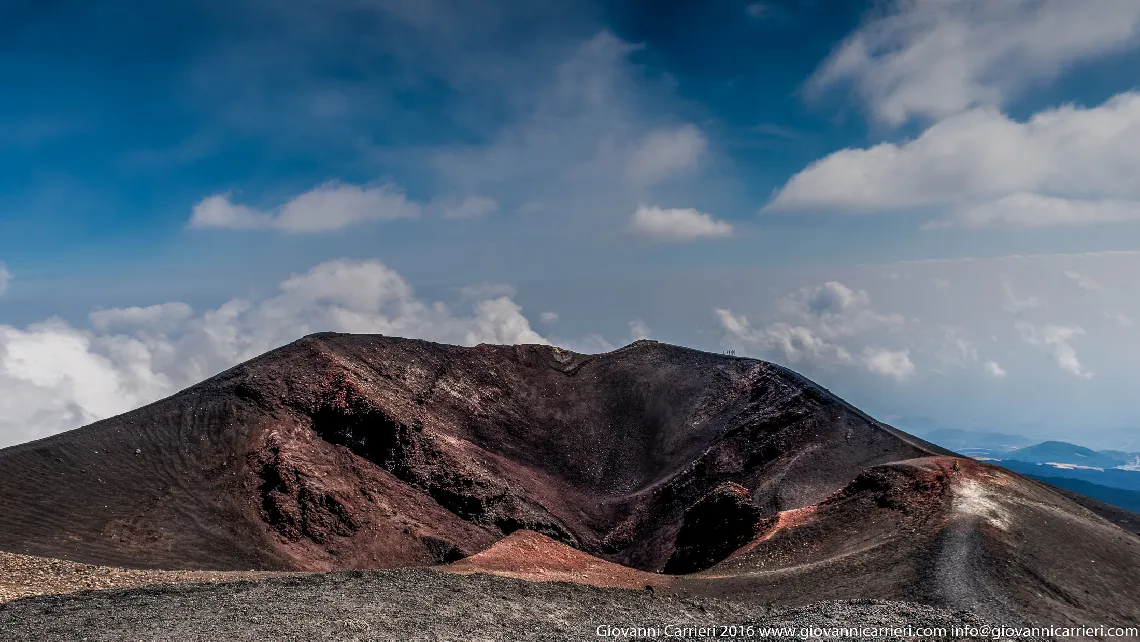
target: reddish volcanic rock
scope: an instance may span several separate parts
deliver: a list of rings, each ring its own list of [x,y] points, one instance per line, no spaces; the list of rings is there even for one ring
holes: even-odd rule
[[[543,345],[461,347],[371,335],[317,334],[261,356],[158,403],[75,431],[0,451],[0,515],[0,549],[104,564],[166,568],[313,570],[436,564],[479,551],[514,531],[531,530],[609,561],[657,572],[670,559],[688,507],[726,481],[744,485],[762,515],[816,503],[842,487],[869,465],[932,454],[936,448],[876,422],[803,378],[773,364],[642,341],[606,354],[582,355]]]
[[[1051,488],[997,467],[963,458],[928,457],[869,468],[838,493],[814,506],[784,512],[763,523],[755,539],[712,568],[696,575],[717,595],[759,594],[777,604],[803,604],[822,599],[868,598],[923,602],[973,610],[996,620],[1072,625],[1100,621],[1140,624],[1140,602],[1132,586],[1140,571],[1140,539],[1068,500]]]
[[[1135,624],[1140,608],[1133,586],[1140,575],[1140,539],[1041,484],[961,457],[877,422],[817,385],[775,364],[642,341],[605,354],[582,355],[543,345],[461,347],[372,335],[317,334],[265,354],[160,402],[60,435],[0,451],[0,550],[127,568],[242,570],[324,570],[453,564],[448,570],[636,588],[650,585],[677,592],[781,604],[803,604],[824,599],[885,598],[970,608],[996,619]]]
[[[595,586],[636,589],[673,586],[675,582],[671,576],[640,571],[597,558],[535,532],[524,530],[511,534],[488,549],[441,569],[452,573],[487,573],[534,581],[556,581],[582,583]]]

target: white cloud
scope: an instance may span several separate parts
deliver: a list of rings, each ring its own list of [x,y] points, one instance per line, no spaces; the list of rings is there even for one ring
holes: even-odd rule
[[[1065,326],[1049,325],[1039,328],[1024,322],[1020,322],[1014,325],[1025,341],[1034,345],[1050,347],[1059,368],[1075,376],[1086,379],[1092,378],[1093,373],[1086,370],[1079,361],[1075,349],[1070,345],[1069,340],[1086,333],[1082,328],[1075,326]]]
[[[1102,200],[1080,200],[1045,196],[1029,193],[1017,193],[989,202],[962,208],[948,218],[928,224],[928,228],[957,226],[979,228],[1002,227],[1045,227],[1089,225],[1093,224],[1126,222],[1140,219],[1140,201]]]
[[[246,206],[235,204],[230,200],[230,193],[208,196],[196,204],[193,208],[189,226],[196,228],[254,229],[272,227],[273,216]]]
[[[456,205],[443,208],[445,218],[457,219],[478,218],[495,212],[499,210],[499,205],[496,200],[485,196],[468,196],[462,202]]]
[[[863,353],[863,363],[869,371],[891,377],[900,381],[907,379],[914,373],[915,367],[909,357],[909,351],[905,350],[899,351],[894,351],[883,348],[873,347],[866,347]]]
[[[1066,0],[896,0],[844,40],[808,81],[809,94],[816,94],[840,83],[851,82],[877,120],[895,126],[915,117],[939,119],[977,107],[1002,107],[1028,86],[1054,78],[1071,64],[1134,46],[1140,35],[1140,4],[1130,0],[1102,0],[1095,2],[1074,2]]]
[[[234,299],[196,317],[185,303],[93,311],[90,329],[74,327],[56,319],[22,328],[0,325],[0,445],[7,445],[69,429],[143,405],[306,334],[325,330],[413,337],[465,345],[481,343],[549,343],[534,331],[514,300],[497,294],[464,301],[462,308],[447,303],[422,301],[400,275],[379,262],[331,261],[283,281],[276,296],[258,301]]]
[[[778,322],[759,328],[753,328],[745,316],[735,314],[730,309],[718,308],[713,310],[726,334],[726,342],[730,347],[756,350],[773,353],[792,364],[804,362],[826,368],[839,364],[852,363],[852,357],[846,348],[823,338],[805,326]]]
[[[297,196],[271,212],[233,203],[229,194],[220,194],[207,197],[194,206],[188,225],[193,228],[258,229],[274,229],[297,233],[323,232],[336,230],[363,223],[417,217],[421,211],[420,206],[408,200],[404,192],[393,184],[366,187],[335,182],[328,182]]]
[[[693,125],[687,124],[674,129],[660,129],[648,133],[630,154],[627,170],[630,179],[636,186],[652,186],[674,175],[696,169],[702,156],[708,147],[708,141],[700,130]]]
[[[906,318],[899,314],[880,314],[872,309],[869,294],[863,290],[854,290],[837,281],[828,281],[821,285],[805,287],[779,301],[777,307],[781,312],[816,328],[819,333],[830,339],[846,336],[877,328],[901,326]]]
[[[1038,113],[1023,123],[990,109],[971,110],[936,123],[914,140],[901,143],[884,143],[865,149],[846,149],[831,154],[797,173],[775,195],[765,210],[831,210],[859,212],[931,209],[948,213],[937,225],[994,226],[1054,226],[1126,221],[1140,218],[1140,183],[1135,180],[1133,168],[1140,164],[1140,93],[1124,93],[1093,109],[1068,105]]]
[[[7,291],[12,280],[13,276],[4,263],[0,262],[0,295],[3,295]]]
[[[1001,366],[1001,365],[994,361],[989,361],[985,363],[985,370],[992,376],[996,378],[1006,377],[1007,373]]]
[[[125,336],[102,337],[73,328],[58,320],[51,320],[21,329],[0,324],[0,433],[0,445],[9,445],[68,429],[131,409],[162,397],[173,391],[170,380],[165,374],[153,371],[153,349],[143,343]]]
[[[872,309],[869,296],[865,291],[852,289],[836,281],[830,281],[818,286],[805,287],[777,301],[776,309],[784,319],[754,328],[747,318],[726,308],[716,308],[714,312],[724,332],[723,342],[730,348],[748,352],[773,355],[791,364],[804,363],[827,370],[841,365],[861,365],[869,371],[896,377],[909,377],[914,368],[907,351],[894,352],[880,348],[865,348],[861,360],[853,357],[854,345],[862,334],[871,331],[894,330],[905,323],[905,317],[897,314],[881,314]]]
[[[631,220],[630,230],[647,238],[664,241],[689,241],[705,238],[726,237],[732,235],[733,227],[728,223],[714,218],[710,215],[691,208],[676,208],[668,209],[655,206],[641,205],[636,210]]]
[[[869,297],[865,291],[855,291],[836,281],[829,281],[820,286],[801,289],[799,296],[790,299],[800,306],[807,312],[815,316],[838,315],[852,309],[866,307],[869,303]]]
[[[1064,275],[1071,280],[1080,288],[1090,292],[1100,291],[1104,289],[1103,285],[1086,275],[1075,270],[1065,270]]]
[[[544,324],[551,324],[556,323],[559,319],[559,315],[554,312],[549,311],[540,313],[540,321]]]

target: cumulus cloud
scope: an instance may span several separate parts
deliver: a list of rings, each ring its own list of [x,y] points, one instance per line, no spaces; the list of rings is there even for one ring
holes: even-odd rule
[[[444,208],[444,217],[454,219],[462,219],[479,218],[495,212],[499,210],[499,204],[495,199],[484,196],[470,196],[465,198],[462,202],[452,206],[448,206]]]
[[[1069,343],[1071,339],[1086,334],[1082,328],[1075,326],[1067,326],[1047,325],[1040,328],[1024,322],[1019,322],[1015,327],[1027,343],[1050,348],[1057,365],[1063,370],[1075,376],[1086,379],[1092,378],[1093,373],[1086,370],[1080,362],[1074,348]]]
[[[422,207],[408,200],[401,188],[391,184],[376,186],[362,186],[333,182],[328,182],[295,197],[283,205],[269,212],[233,203],[230,194],[218,194],[205,198],[194,206],[189,223],[191,228],[258,229],[273,229],[296,233],[328,232],[363,223],[417,217]]]
[[[551,324],[556,323],[559,319],[559,315],[555,312],[548,311],[540,313],[540,321],[544,324]]]
[[[821,159],[793,176],[772,198],[766,211],[821,210],[860,212],[931,209],[945,213],[932,226],[962,225],[975,227],[1080,225],[1140,219],[1140,187],[1132,169],[1140,163],[1140,93],[1123,93],[1092,109],[1070,105],[1040,112],[1021,123],[991,109],[970,110],[934,124],[914,140],[901,143],[884,143],[865,149],[844,149]]]
[[[155,369],[156,349],[128,336],[101,336],[71,327],[59,320],[50,320],[21,329],[0,324],[0,405],[0,446],[9,445],[68,429],[131,409],[162,397],[173,391],[171,378]]]
[[[854,290],[837,281],[829,281],[817,286],[805,287],[779,301],[777,307],[783,313],[814,326],[824,337],[833,338],[853,335],[860,332],[876,328],[900,326],[905,323],[905,317],[899,314],[881,314],[872,309],[870,298],[865,290]]]
[[[4,263],[0,262],[0,295],[3,295],[7,291],[12,280],[13,276]]]
[[[668,209],[655,206],[641,205],[636,210],[631,220],[630,229],[635,233],[646,238],[663,241],[690,241],[705,238],[714,238],[731,236],[733,229],[730,223],[713,218],[710,214],[700,212],[692,208],[678,208]]]
[[[869,371],[891,377],[899,381],[909,378],[914,372],[915,368],[909,357],[909,351],[905,350],[899,351],[894,351],[883,348],[873,347],[866,347],[862,356],[864,364]]]
[[[636,186],[651,186],[677,174],[696,169],[702,156],[708,147],[708,141],[701,131],[693,125],[687,124],[674,129],[661,129],[649,132],[630,154],[627,170],[629,178]]]
[[[1094,292],[1104,290],[1103,285],[1086,275],[1075,270],[1065,270],[1064,275],[1080,288],[1084,290]]]
[[[894,126],[913,118],[941,119],[976,107],[1002,107],[1029,85],[1052,79],[1070,64],[1135,46],[1140,36],[1140,4],[1127,0],[1107,0],[1091,3],[1076,3],[1065,0],[944,0],[895,0],[845,39],[814,74],[807,84],[809,96],[848,82],[867,104],[875,119]]]
[[[718,308],[713,310],[725,333],[726,344],[730,347],[772,353],[792,364],[804,362],[825,368],[840,364],[852,363],[852,357],[846,348],[825,339],[808,327],[778,322],[754,329],[746,316],[735,314],[730,309]]]
[[[803,363],[826,369],[844,365],[860,365],[869,371],[899,379],[909,377],[915,369],[907,351],[893,351],[878,347],[866,346],[858,360],[853,356],[861,335],[872,330],[891,330],[905,324],[905,318],[897,314],[881,314],[872,308],[869,295],[864,290],[854,290],[834,280],[817,286],[805,287],[779,300],[776,307],[781,319],[755,328],[746,317],[726,308],[713,309],[724,333],[723,342],[730,348],[762,355],[772,355],[791,364]]]
[[[235,299],[197,315],[183,303],[93,311],[90,328],[75,327],[56,319],[20,328],[0,324],[0,434],[1,446],[69,429],[141,406],[278,346],[317,331],[377,333],[467,345],[482,344],[549,343],[533,329],[515,301],[497,292],[462,301],[462,306],[422,300],[399,274],[377,261],[331,261],[284,280],[275,296],[256,301]]]

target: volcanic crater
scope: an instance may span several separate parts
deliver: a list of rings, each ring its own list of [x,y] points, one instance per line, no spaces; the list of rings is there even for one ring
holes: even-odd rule
[[[460,347],[385,336],[321,333],[267,353],[160,402],[71,432],[0,451],[0,550],[125,568],[314,571],[445,565],[444,570],[669,590],[793,605],[824,599],[883,598],[982,609],[996,617],[1135,620],[1140,607],[1131,585],[1140,572],[1140,539],[1043,484],[959,456],[881,423],[792,371],[768,362],[710,353],[643,340],[609,353],[588,356],[545,345]],[[1081,578],[1094,563],[1098,576]]]

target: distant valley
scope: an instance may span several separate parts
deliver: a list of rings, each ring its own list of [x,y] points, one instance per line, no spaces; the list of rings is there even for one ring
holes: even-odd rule
[[[1140,511],[1140,453],[1115,450],[1097,450],[1062,441],[1046,441],[1037,443],[1022,435],[962,429],[937,428],[929,431],[915,431],[923,438],[944,447],[976,459],[998,464],[1010,470],[1071,491],[1082,494],[1130,511]]]

